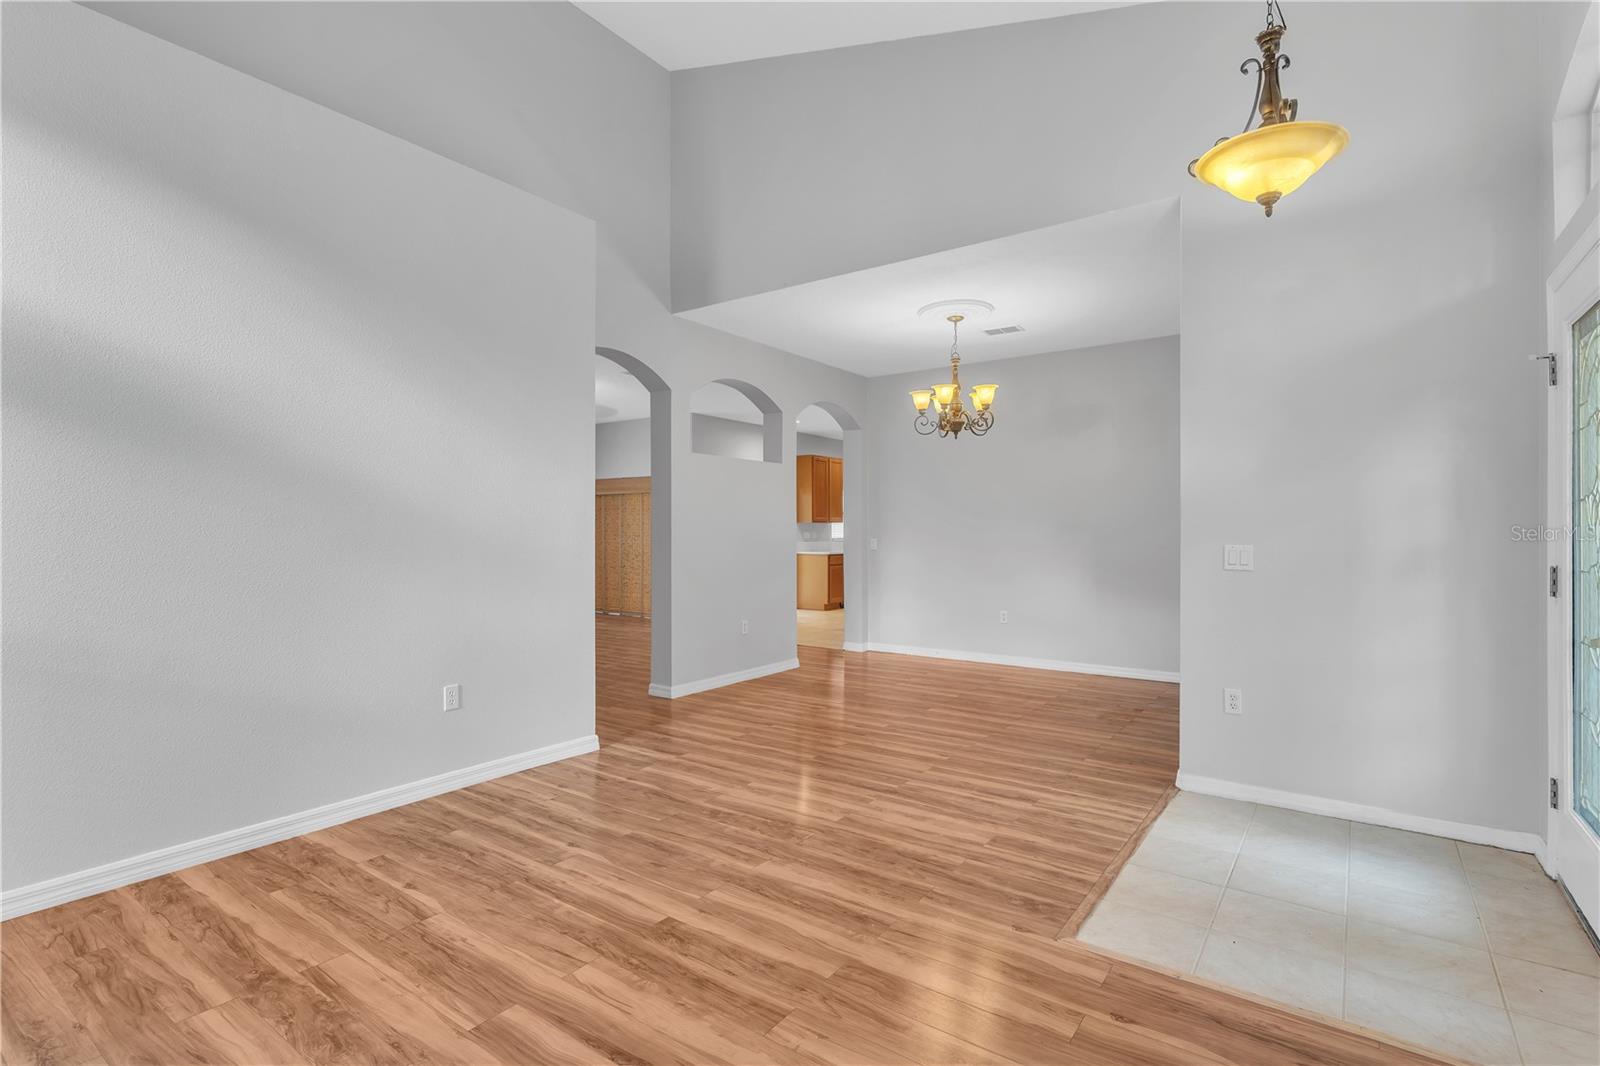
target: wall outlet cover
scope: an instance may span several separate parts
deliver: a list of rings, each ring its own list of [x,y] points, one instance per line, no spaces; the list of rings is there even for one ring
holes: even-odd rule
[[[460,709],[461,703],[461,686],[457,684],[450,684],[443,687],[443,709],[448,712]]]
[[[1242,694],[1241,689],[1229,688],[1225,690],[1224,712],[1231,715],[1243,715]]]

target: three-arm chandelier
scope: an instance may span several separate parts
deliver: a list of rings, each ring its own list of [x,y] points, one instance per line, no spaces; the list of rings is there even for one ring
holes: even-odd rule
[[[1239,70],[1247,75],[1253,63],[1257,74],[1256,99],[1244,131],[1233,137],[1225,137],[1189,165],[1189,174],[1242,200],[1259,203],[1269,218],[1277,201],[1291,193],[1344,148],[1350,136],[1344,128],[1330,122],[1297,121],[1298,99],[1284,99],[1279,82],[1279,70],[1289,68],[1290,58],[1278,51],[1286,26],[1278,0],[1267,0],[1267,25],[1255,38],[1262,57],[1246,59]],[[1249,125],[1259,116],[1260,124],[1253,130]]]
[[[968,412],[963,405],[960,394],[958,338],[959,324],[966,317],[960,313],[948,315],[947,320],[952,324],[951,377],[950,382],[935,385],[926,390],[913,390],[910,394],[918,413],[913,426],[920,435],[930,435],[936,432],[942,437],[958,438],[963,430],[980,437],[992,427],[994,420],[992,405],[998,385],[992,384],[974,385],[969,395],[972,411]],[[929,417],[930,404],[935,417]]]

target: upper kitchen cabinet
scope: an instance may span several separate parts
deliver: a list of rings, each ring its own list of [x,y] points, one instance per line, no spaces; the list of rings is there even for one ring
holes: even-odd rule
[[[797,523],[832,523],[844,521],[843,510],[843,484],[842,459],[818,455],[798,455],[796,462],[797,484]]]

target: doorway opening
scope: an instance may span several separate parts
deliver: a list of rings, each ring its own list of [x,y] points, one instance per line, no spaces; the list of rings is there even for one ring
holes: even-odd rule
[[[845,504],[844,425],[824,407],[813,403],[801,410],[796,420],[796,629],[798,646],[843,651],[845,640]]]
[[[670,666],[670,525],[666,509],[670,487],[670,391],[658,374],[636,358],[611,348],[595,349],[595,609],[597,624],[647,628],[651,652],[646,686],[663,683]],[[640,634],[632,634],[636,646]]]

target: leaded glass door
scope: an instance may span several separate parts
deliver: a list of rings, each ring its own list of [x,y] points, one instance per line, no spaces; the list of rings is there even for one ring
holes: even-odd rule
[[[1571,541],[1573,546],[1572,631],[1573,694],[1571,712],[1571,806],[1573,814],[1600,838],[1600,304],[1595,304],[1571,328],[1572,382],[1572,490]]]
[[[1549,349],[1553,362],[1548,411],[1547,514],[1546,560],[1551,570],[1549,625],[1550,680],[1549,749],[1550,798],[1543,862],[1548,870],[1559,877],[1591,926],[1600,927],[1600,228],[1596,226],[1553,274],[1548,285]]]

